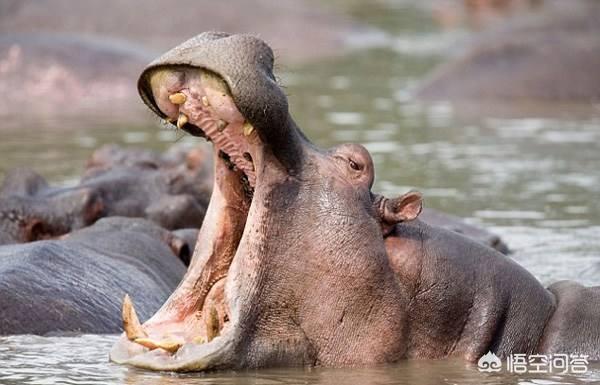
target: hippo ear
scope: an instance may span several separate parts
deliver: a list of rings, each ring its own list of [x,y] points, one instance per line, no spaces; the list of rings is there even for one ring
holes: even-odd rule
[[[401,196],[393,199],[387,199],[384,203],[381,211],[382,219],[386,224],[395,224],[401,222],[408,221],[416,219],[422,210],[422,194],[417,191],[411,191]]]
[[[40,219],[34,218],[26,221],[25,225],[23,229],[23,238],[24,242],[32,242],[38,240],[43,239],[45,232],[45,227],[43,222]]]
[[[183,239],[177,236],[173,236],[170,240],[169,245],[174,254],[186,265],[184,266],[189,266],[191,258],[192,251],[188,243]]]

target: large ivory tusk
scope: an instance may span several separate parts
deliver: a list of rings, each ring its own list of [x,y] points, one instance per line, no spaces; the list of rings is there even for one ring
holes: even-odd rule
[[[151,339],[147,338],[138,338],[133,341],[134,342],[141,345],[151,350],[159,349],[159,348],[169,352],[174,353],[178,351],[183,345],[183,343],[177,340],[167,339],[159,341],[155,341]]]
[[[139,338],[144,338],[148,337],[147,333],[143,329],[141,324],[138,318],[132,302],[128,294],[126,294],[123,301],[122,313],[123,323],[123,328],[126,334],[128,339],[132,341]]]

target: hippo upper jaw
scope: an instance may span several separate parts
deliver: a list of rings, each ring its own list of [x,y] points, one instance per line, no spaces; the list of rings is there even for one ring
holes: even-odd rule
[[[226,64],[216,72],[211,64],[199,59],[203,66],[185,65],[178,61],[160,60],[141,75],[139,87],[144,102],[161,117],[194,135],[204,137],[214,145],[215,180],[211,199],[189,269],[181,284],[159,311],[142,326],[135,315],[132,328],[131,313],[136,311],[124,307],[125,335],[113,348],[110,355],[112,361],[149,369],[185,371],[232,367],[244,365],[232,355],[244,337],[240,326],[243,322],[246,303],[240,299],[244,290],[238,286],[245,280],[241,278],[254,268],[243,265],[248,255],[259,252],[254,238],[258,228],[264,225],[264,202],[272,187],[289,178],[300,165],[303,138],[287,113],[287,103],[278,88],[268,91],[271,81],[262,68],[258,72],[263,79],[252,79],[253,87],[243,85],[257,72],[257,67],[243,79],[220,74],[228,74]],[[269,92],[274,101],[266,107],[261,106],[261,95],[249,96],[249,92]],[[262,112],[257,112],[249,100],[254,100]],[[285,117],[279,116],[281,106],[285,107]],[[242,39],[242,43],[252,45],[253,40]]]
[[[149,65],[143,72],[138,81],[138,90],[144,103],[160,117],[167,119],[193,135],[205,136],[206,125],[198,126],[184,119],[180,120],[178,115],[172,115],[177,109],[161,104],[151,80],[153,77],[163,83],[162,96],[169,96],[191,83],[185,76],[190,75],[200,81],[194,85],[207,85],[215,91],[207,95],[208,102],[217,97],[220,90],[226,90],[240,115],[254,128],[261,141],[270,147],[272,152],[287,169],[297,168],[302,150],[301,142],[307,140],[296,127],[289,113],[287,98],[275,79],[273,72],[274,56],[270,47],[262,41],[250,35],[230,35],[219,32],[207,32],[199,35],[170,50]],[[226,105],[217,112],[225,113],[225,122],[236,123]],[[155,75],[165,69],[172,75],[161,79]],[[197,69],[202,69],[206,76],[197,77]],[[220,128],[225,123],[219,122]]]

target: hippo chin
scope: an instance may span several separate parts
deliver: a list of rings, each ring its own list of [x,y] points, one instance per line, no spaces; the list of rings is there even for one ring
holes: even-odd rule
[[[189,269],[178,288],[155,315],[141,326],[130,300],[125,301],[123,311],[125,333],[109,353],[112,361],[149,369],[183,371],[288,365],[348,366],[392,362],[408,357],[435,358],[458,356],[473,362],[490,349],[500,355],[539,351],[540,341],[553,341],[548,350],[561,349],[561,328],[543,331],[563,297],[543,288],[534,277],[506,256],[457,234],[427,225],[416,219],[421,210],[421,195],[413,191],[392,200],[371,192],[375,172],[370,155],[363,146],[346,144],[324,151],[309,142],[288,114],[287,99],[273,76],[273,53],[265,43],[251,36],[204,33],[171,50],[149,66],[140,77],[139,88],[143,100],[158,115],[194,135],[203,136],[213,143],[215,178],[212,196]],[[568,335],[570,346],[579,346],[576,340],[598,340],[595,328]],[[595,345],[586,354],[599,352]]]

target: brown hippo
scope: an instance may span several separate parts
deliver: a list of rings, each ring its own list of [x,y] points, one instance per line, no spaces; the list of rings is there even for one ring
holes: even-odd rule
[[[508,257],[460,235],[418,221],[422,196],[414,191],[391,200],[370,191],[375,175],[370,155],[361,145],[347,144],[323,151],[309,141],[295,124],[288,111],[287,99],[273,76],[273,54],[265,42],[251,36],[204,33],[167,52],[144,71],[138,83],[142,98],[158,116],[173,121],[192,134],[203,136],[213,143],[215,175],[214,189],[192,261],[184,279],[162,308],[142,327],[128,298],[123,302],[124,334],[109,354],[113,361],[156,370],[186,371],[283,365],[345,366],[393,362],[407,357],[438,358],[457,356],[473,362],[490,349],[497,354],[543,352],[585,353],[600,358],[599,329],[594,321],[600,301],[588,295],[585,303],[558,287],[546,291],[533,276]],[[578,308],[578,315],[560,310]]]

